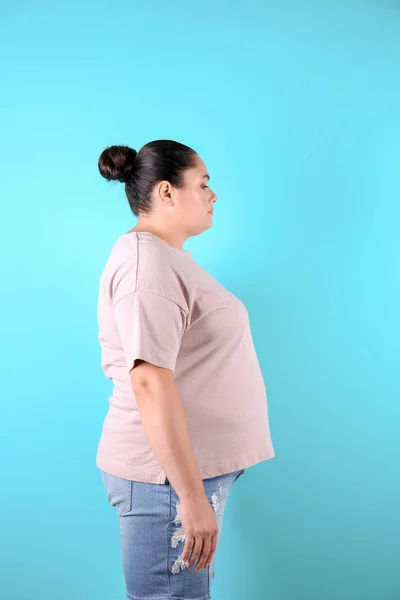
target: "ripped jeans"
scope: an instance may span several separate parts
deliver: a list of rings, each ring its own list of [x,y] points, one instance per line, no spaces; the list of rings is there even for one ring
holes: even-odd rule
[[[182,553],[185,543],[184,531],[179,516],[179,498],[169,481],[163,485],[126,480],[102,471],[100,471],[110,504],[115,507],[120,523],[123,568],[125,579],[126,597],[132,600],[209,600],[211,596],[211,579],[215,577],[215,560],[221,533],[225,504],[234,483],[246,471],[242,469],[237,471],[202,480],[206,495],[216,514],[218,529],[217,549],[208,568],[195,572],[197,562],[189,569],[182,559]]]

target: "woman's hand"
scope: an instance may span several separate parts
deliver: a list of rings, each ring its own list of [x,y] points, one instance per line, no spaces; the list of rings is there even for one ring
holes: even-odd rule
[[[184,530],[185,538],[185,545],[182,553],[182,557],[185,562],[189,559],[188,568],[191,568],[198,558],[198,562],[195,571],[197,572],[204,568],[208,568],[217,547],[218,529],[215,512],[210,505],[205,495],[186,498],[180,501],[179,512],[180,519]]]

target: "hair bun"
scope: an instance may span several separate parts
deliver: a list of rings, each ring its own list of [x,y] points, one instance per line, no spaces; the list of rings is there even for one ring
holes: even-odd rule
[[[120,145],[116,145],[105,148],[99,157],[98,164],[99,172],[107,181],[116,180],[125,183],[132,177],[132,173],[136,156],[137,156],[138,152],[128,146]]]

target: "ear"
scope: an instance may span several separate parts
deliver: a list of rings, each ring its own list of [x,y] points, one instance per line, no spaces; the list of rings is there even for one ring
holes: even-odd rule
[[[168,206],[173,205],[172,196],[172,187],[169,181],[163,181],[159,183],[157,188],[160,199]]]

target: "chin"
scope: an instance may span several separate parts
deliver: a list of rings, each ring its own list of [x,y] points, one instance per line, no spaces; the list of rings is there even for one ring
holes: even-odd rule
[[[206,222],[205,224],[204,222],[198,227],[196,227],[196,229],[191,235],[196,236],[194,235],[199,235],[210,228],[212,225],[213,224],[208,221],[208,223]]]

